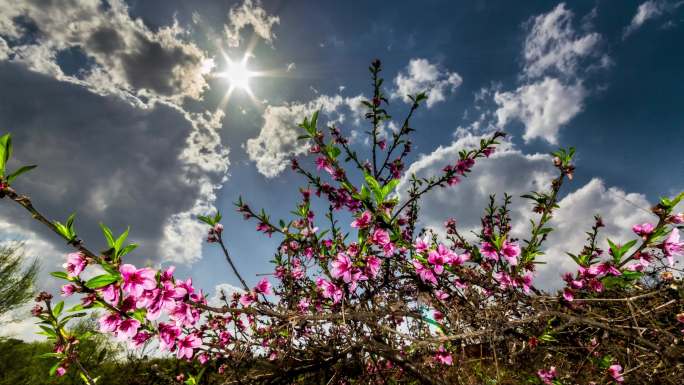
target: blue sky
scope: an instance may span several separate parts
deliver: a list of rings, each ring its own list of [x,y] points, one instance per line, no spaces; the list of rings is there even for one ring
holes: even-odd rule
[[[552,288],[561,267],[571,266],[562,251],[578,247],[594,213],[602,213],[609,223],[607,235],[619,238],[636,222],[650,218],[645,210],[659,197],[684,189],[682,94],[684,82],[684,3],[672,1],[577,1],[573,3],[481,1],[368,2],[364,1],[121,1],[77,0],[44,4],[0,0],[0,128],[14,134],[18,160],[40,165],[31,176],[16,184],[49,216],[60,220],[76,210],[81,235],[97,249],[102,242],[96,223],[103,222],[120,231],[131,224],[132,238],[143,245],[133,259],[138,264],[178,264],[179,275],[189,275],[210,294],[218,284],[236,284],[218,250],[202,243],[204,229],[193,217],[219,208],[224,214],[225,238],[245,277],[256,283],[255,274],[271,271],[268,262],[278,242],[260,235],[234,211],[232,204],[240,195],[254,207],[264,207],[276,218],[287,217],[303,180],[283,166],[290,156],[306,153],[306,144],[289,140],[297,135],[296,122],[317,108],[355,138],[354,146],[361,152],[369,148],[363,143],[364,124],[357,102],[371,91],[367,67],[373,58],[382,59],[391,111],[398,119],[406,109],[403,92],[434,91],[428,105],[416,114],[412,171],[428,175],[453,158],[456,150],[499,128],[510,134],[501,152],[474,170],[477,175],[460,186],[428,196],[420,224],[434,228],[452,216],[467,229],[475,225],[488,191],[518,195],[545,184],[552,175],[547,154],[560,146],[576,146],[578,175],[566,190],[555,222],[566,233],[550,239],[547,257],[553,263],[541,269],[539,279]],[[58,268],[68,249],[16,208],[0,205],[0,228],[5,239],[26,239],[28,252],[42,259],[45,272]],[[248,68],[268,75],[249,79],[252,96],[238,88],[224,101],[231,82],[217,75],[228,71],[224,54],[238,62],[249,51]],[[521,201],[516,209],[522,233],[529,209]],[[45,280],[45,288],[56,290],[57,286]]]

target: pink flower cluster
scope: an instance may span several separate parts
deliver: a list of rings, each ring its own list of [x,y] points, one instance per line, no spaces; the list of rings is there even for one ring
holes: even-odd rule
[[[414,247],[417,253],[423,254],[427,253],[426,264],[417,259],[411,261],[418,275],[422,281],[433,285],[437,285],[437,276],[442,275],[447,265],[453,267],[462,265],[471,258],[468,253],[458,254],[448,248],[443,244],[438,244],[436,248],[431,250],[429,245],[428,238],[416,240]]]
[[[174,268],[170,267],[162,273],[150,268],[137,268],[131,264],[121,264],[118,269],[120,280],[97,289],[96,292],[108,306],[108,311],[98,320],[100,331],[111,333],[121,340],[128,341],[132,347],[140,347],[154,335],[158,335],[163,348],[176,352],[177,358],[192,359],[195,350],[202,344],[201,335],[196,332],[182,336],[181,327],[191,328],[199,321],[200,311],[192,303],[207,304],[204,295],[193,288],[191,278],[186,281],[176,280],[173,276]],[[66,267],[71,274],[78,275],[86,265],[84,257],[76,252],[68,256]],[[68,296],[77,290],[76,285],[70,283],[62,287],[63,295]],[[89,307],[97,298],[92,294],[82,298],[83,306]],[[166,314],[171,322],[167,323],[161,322],[156,326],[149,322],[158,319],[162,313]]]

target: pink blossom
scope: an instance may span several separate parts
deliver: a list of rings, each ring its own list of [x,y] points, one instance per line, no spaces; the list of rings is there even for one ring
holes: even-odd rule
[[[491,260],[498,261],[499,259],[498,253],[495,247],[489,242],[482,242],[481,245],[480,249],[480,253],[487,259]]]
[[[108,313],[102,317],[98,320],[100,327],[100,332],[114,332],[119,326],[121,322],[121,316],[117,313]]]
[[[122,339],[128,339],[134,337],[137,333],[140,326],[140,322],[135,319],[130,318],[124,320],[119,323],[116,333],[117,338]]]
[[[176,304],[176,300],[183,299],[187,294],[187,289],[183,287],[176,287],[169,281],[164,281],[161,289],[151,291],[157,293],[147,310],[146,318],[150,320],[154,320],[158,318],[162,311],[170,311],[174,309]]]
[[[351,259],[347,255],[343,253],[338,253],[336,260],[333,261],[332,264],[331,274],[333,278],[342,278],[347,283],[352,282],[352,271],[353,265]]]
[[[421,253],[422,253],[428,250],[430,246],[429,244],[429,240],[428,236],[425,236],[425,237],[421,239],[417,239],[414,245],[416,252]]]
[[[388,232],[382,229],[376,229],[373,234],[371,239],[374,243],[382,246],[386,245],[390,243],[390,239],[389,234]]]
[[[451,259],[449,263],[453,266],[457,266],[462,265],[469,260],[470,260],[470,255],[468,252],[461,254],[453,254]]]
[[[649,223],[645,223],[641,224],[637,224],[632,227],[633,232],[640,236],[644,238],[646,238],[652,233],[655,228],[655,226]]]
[[[327,158],[321,156],[316,159],[316,167],[319,172],[322,168],[323,169],[327,172],[332,175],[334,171]]]
[[[421,262],[417,260],[413,260],[412,263],[417,273],[423,282],[429,282],[436,286],[437,280],[433,272],[430,268],[425,267]]]
[[[240,302],[243,306],[244,307],[249,307],[256,300],[255,296],[251,293],[245,293],[240,296]]]
[[[499,284],[499,288],[503,290],[517,286],[517,284],[508,273],[501,271],[503,272],[498,272],[493,274],[493,277],[497,280]]]
[[[75,277],[79,275],[85,268],[87,264],[85,257],[81,252],[75,252],[67,254],[67,262],[63,266],[67,271],[69,277]]]
[[[679,231],[677,228],[673,228],[670,234],[663,244],[662,247],[664,252],[668,259],[670,266],[674,266],[674,255],[680,255],[684,249],[684,242],[679,242]]]
[[[131,339],[130,343],[131,347],[135,348],[139,348],[140,347],[151,338],[152,334],[147,332],[139,332]]]
[[[185,294],[175,298],[179,299],[182,298],[186,295],[190,295],[190,294],[194,293],[194,288],[192,284],[192,278],[188,278],[186,281],[178,280],[176,282],[176,287],[185,290]]]
[[[160,342],[162,349],[170,350],[174,345],[176,340],[181,334],[181,330],[179,326],[173,324],[169,324],[160,322],[158,326],[159,336]]]
[[[205,353],[201,353],[196,357],[200,364],[204,365],[209,359],[208,355]]]
[[[298,310],[303,313],[307,312],[308,311],[310,306],[310,302],[308,298],[301,298],[298,303]]]
[[[177,350],[176,354],[177,358],[181,359],[182,358],[191,359],[194,353],[194,349],[200,346],[202,342],[200,338],[193,334],[189,334],[183,338],[177,340]]]
[[[439,244],[437,250],[431,251],[428,255],[428,262],[434,266],[434,272],[439,275],[444,271],[443,265],[450,262],[451,258],[452,252],[446,248],[443,244]]]
[[[501,252],[503,256],[507,261],[510,265],[515,266],[518,262],[517,257],[521,254],[521,249],[517,243],[513,243],[506,241],[504,241]]]
[[[374,256],[369,256],[366,260],[366,269],[367,273],[371,278],[375,278],[377,275],[379,271],[381,266],[381,262],[380,259]]]
[[[676,214],[671,216],[669,219],[670,222],[675,224],[679,224],[684,223],[684,213],[678,213]]]
[[[587,268],[582,266],[580,266],[578,270],[581,276],[587,278],[593,278],[599,275],[600,273],[597,266],[591,266]]]
[[[589,286],[593,291],[598,292],[602,292],[604,288],[604,287],[601,281],[597,279],[592,279],[588,281]]]
[[[366,210],[357,218],[353,221],[351,223],[351,227],[361,229],[365,228],[369,226],[372,218],[372,216],[371,212]]]
[[[557,373],[555,366],[551,366],[548,370],[542,369],[538,370],[537,374],[540,379],[543,383],[547,385],[551,385],[554,378],[556,377]]]
[[[599,274],[608,274],[616,276],[618,276],[622,274],[611,262],[605,262],[603,263],[602,263],[597,266]]]
[[[171,281],[173,278],[173,274],[175,270],[175,266],[170,266],[160,274],[160,281],[164,282],[165,281]]]
[[[445,350],[443,346],[440,346],[434,357],[437,362],[444,365],[452,365],[453,361],[451,354]]]
[[[566,288],[563,293],[563,297],[566,301],[571,302],[574,300],[574,295],[571,289]]]
[[[531,285],[532,287],[533,278],[532,274],[527,274],[522,277],[521,282],[522,287],[525,294],[528,294],[530,291]]]
[[[435,293],[436,298],[437,298],[440,300],[445,300],[449,298],[449,294],[441,290],[436,290]]]
[[[119,301],[120,296],[120,292],[118,284],[110,284],[98,290],[101,294],[105,302],[111,305],[117,305]]]
[[[232,339],[233,338],[229,331],[221,331],[223,332],[219,333],[219,345],[223,347],[227,345]]]
[[[680,313],[676,315],[676,318],[678,322],[683,323],[684,323],[684,313]]]
[[[61,287],[61,292],[62,296],[67,297],[71,296],[75,291],[76,290],[76,286],[73,284],[66,284]]]
[[[177,302],[174,308],[169,313],[169,318],[174,321],[175,321],[177,325],[191,326],[195,324],[199,318],[199,312],[197,309],[190,306],[186,303],[182,302]]]
[[[60,377],[64,375],[66,373],[66,369],[62,366],[58,366],[55,372],[56,376]]]
[[[153,269],[147,268],[136,269],[132,264],[124,264],[120,266],[119,270],[122,276],[124,282],[122,288],[125,293],[133,295],[137,297],[141,295],[144,290],[153,290],[157,285],[155,277],[156,273]]]
[[[267,278],[262,278],[254,288],[255,293],[259,294],[268,295],[272,294],[272,289],[271,291],[272,286],[268,280]]]
[[[615,365],[611,365],[608,369],[608,373],[616,382],[621,383],[625,380],[624,379],[622,375],[622,366],[618,364],[613,364]]]
[[[333,283],[322,278],[318,278],[316,282],[317,286],[321,291],[324,298],[333,299],[333,304],[337,304],[341,300],[343,296],[343,291]]]

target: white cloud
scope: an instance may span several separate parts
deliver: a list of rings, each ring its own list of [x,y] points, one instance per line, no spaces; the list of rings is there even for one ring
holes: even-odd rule
[[[411,102],[409,95],[414,95],[421,92],[426,92],[428,97],[427,102],[428,108],[439,102],[444,101],[447,93],[453,92],[461,85],[463,80],[457,72],[442,71],[437,65],[430,63],[427,59],[415,58],[410,60],[408,65],[404,71],[398,73],[394,80],[396,89],[391,91],[391,98],[399,98],[407,103]]]
[[[514,91],[495,91],[494,100],[497,105],[496,115],[498,128],[502,128],[516,119],[524,124],[524,140],[529,141],[538,137],[552,144],[557,144],[560,129],[579,113],[583,108],[584,101],[589,94],[584,85],[582,74],[592,69],[608,67],[611,62],[608,56],[599,52],[600,34],[589,32],[583,35],[577,33],[573,27],[573,13],[565,8],[565,4],[561,3],[550,12],[530,19],[530,29],[525,41],[523,52],[525,62],[521,75],[522,84]],[[586,17],[584,29],[591,27],[588,21],[592,17]]]
[[[297,140],[298,136],[303,134],[303,130],[297,126],[306,117],[310,117],[316,110],[320,110],[319,128],[328,123],[343,123],[349,113],[355,122],[360,121],[360,116],[363,112],[360,103],[364,96],[348,97],[322,95],[307,103],[293,103],[275,106],[271,105],[267,106],[263,114],[264,123],[257,137],[247,140],[245,148],[250,160],[255,161],[258,171],[267,177],[274,177],[281,173],[287,166],[291,157],[304,154],[310,146],[307,141]]]
[[[437,189],[425,195],[421,203],[419,225],[431,228],[443,235],[443,222],[451,217],[455,218],[459,229],[467,238],[474,240],[471,230],[479,229],[481,217],[487,204],[490,194],[496,194],[500,203],[504,192],[512,194],[511,214],[513,223],[512,236],[524,239],[529,237],[530,219],[538,219],[538,215],[533,213],[531,202],[519,196],[532,191],[547,191],[556,173],[549,156],[545,154],[526,154],[505,140],[489,158],[478,160],[471,174],[456,186]],[[649,203],[642,194],[628,193],[614,187],[608,187],[599,179],[592,180],[568,194],[559,203],[560,207],[554,214],[551,224],[556,230],[550,234],[542,249],[546,254],[538,259],[547,263],[538,266],[536,281],[539,288],[550,289],[558,288],[561,272],[577,269],[574,263],[564,252],[576,252],[582,248],[586,236],[584,232],[590,230],[595,214],[601,214],[606,225],[600,238],[602,247],[607,248],[604,238],[609,237],[617,243],[632,239],[631,225],[654,219],[648,211]],[[452,163],[458,158],[458,150],[477,147],[482,136],[465,134],[446,147],[440,147],[431,153],[420,158],[410,166],[405,178],[400,183],[398,191],[405,192],[409,185],[409,177],[413,172],[420,176],[437,175],[444,165]],[[576,187],[573,183],[566,181],[562,191],[568,191]]]
[[[552,69],[563,75],[568,75],[572,76],[576,74],[579,61],[586,57],[598,55],[598,46],[602,37],[597,33],[578,34],[573,27],[573,13],[565,7],[565,3],[561,3],[549,13],[540,15],[532,19],[532,26],[525,40],[523,55],[525,60],[524,76],[532,78],[541,76]]]
[[[530,191],[546,187],[553,176],[553,167],[549,156],[544,154],[524,154],[509,141],[503,141],[489,158],[479,159],[476,163],[471,174],[455,186],[435,189],[424,197],[421,206],[419,224],[435,229],[443,228],[442,224],[447,218],[454,217],[465,233],[478,227],[480,223],[479,219],[488,201],[489,194],[496,194],[498,198],[503,198],[503,193],[508,192],[515,197]],[[405,192],[410,185],[410,176],[415,173],[419,177],[426,177],[440,174],[443,167],[448,164],[453,164],[459,157],[460,150],[478,147],[480,140],[486,136],[473,135],[463,131],[451,144],[445,147],[441,146],[429,154],[422,156],[409,166],[408,170],[398,187],[398,191]],[[519,214],[528,206],[523,200],[515,198],[513,210]]]
[[[656,19],[666,13],[671,12],[684,4],[684,1],[680,1],[676,3],[672,3],[662,0],[649,0],[639,5],[635,14],[630,23],[625,29],[623,35],[624,39],[641,27],[645,23],[650,20]]]
[[[237,293],[240,294],[244,293],[244,290],[230,284],[226,283],[222,283],[215,286],[214,290],[214,294],[208,298],[208,305],[218,307],[225,305],[226,304],[221,300],[221,296],[225,295],[226,300],[231,301],[233,293]]]
[[[275,33],[271,30],[275,24],[279,24],[280,20],[278,16],[269,15],[261,6],[259,1],[254,2],[251,0],[244,0],[242,5],[231,8],[229,15],[229,23],[225,27],[225,33],[229,47],[239,47],[241,40],[240,32],[249,25],[253,28],[254,34],[271,44],[276,37]]]
[[[568,122],[583,109],[583,101],[587,93],[581,82],[571,85],[565,85],[555,78],[546,78],[538,82],[524,85],[511,92],[496,92],[494,96],[495,101],[499,107],[496,112],[498,126],[502,127],[514,120],[520,120],[525,126],[525,131],[523,137],[526,142],[536,138],[541,138],[556,145],[560,127]]]
[[[99,93],[112,93],[125,92],[137,97],[158,98],[178,103],[185,97],[199,99],[207,86],[204,76],[207,58],[197,46],[183,40],[185,32],[177,23],[152,31],[139,19],[132,19],[128,13],[128,7],[120,0],[110,0],[108,9],[103,9],[99,0],[76,0],[43,3],[28,1],[16,3],[10,0],[0,0],[0,34],[4,34],[12,53],[4,55],[15,61],[24,63],[34,71],[44,73],[64,81],[71,81],[85,86]],[[64,74],[56,61],[57,54],[68,49],[78,50],[93,62],[74,76]],[[35,25],[37,31],[31,32],[26,27],[26,20]]]
[[[607,251],[608,245],[604,239],[609,238],[619,244],[635,238],[630,228],[634,225],[649,221],[655,224],[658,219],[647,210],[651,205],[643,194],[633,193],[628,193],[616,187],[606,187],[604,182],[598,178],[594,178],[588,183],[567,195],[559,203],[560,208],[556,211],[550,225],[556,230],[549,235],[545,249],[546,254],[542,259],[548,263],[539,267],[540,274],[537,280],[540,285],[549,288],[559,288],[562,284],[558,278],[563,272],[577,270],[577,265],[565,252],[577,253],[581,250],[585,242],[586,236],[585,232],[590,230],[594,221],[593,216],[597,214],[601,215],[606,226],[602,228],[599,237],[599,246]]]

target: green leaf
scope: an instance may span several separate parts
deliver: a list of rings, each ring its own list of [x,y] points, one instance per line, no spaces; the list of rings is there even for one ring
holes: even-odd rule
[[[85,384],[90,385],[91,383],[91,381],[82,373],[84,372],[78,372],[81,379]]]
[[[373,193],[375,195],[376,201],[381,204],[384,197],[382,193],[382,190],[377,180],[372,176],[366,173],[364,175],[366,183],[367,183],[370,189]]]
[[[49,373],[50,376],[54,376],[58,367],[59,367],[60,363],[60,361],[59,361],[56,363],[50,368]]]
[[[71,312],[80,311],[85,309],[83,305],[81,304],[77,304],[67,310],[67,312]]]
[[[107,226],[102,223],[99,223],[100,227],[106,240],[109,247],[112,248],[114,247],[114,241],[112,231]]]
[[[214,223],[213,219],[207,216],[198,215],[198,219],[201,221],[209,225],[209,226],[213,226],[214,224]]]
[[[401,180],[397,179],[391,179],[386,185],[382,187],[382,190],[383,198],[385,197],[394,190]]]
[[[334,146],[331,146],[329,150],[329,153],[330,157],[335,158],[336,158],[341,154],[341,150],[338,148]]]
[[[6,166],[7,162],[11,156],[12,147],[11,140],[11,134],[8,133],[0,137],[0,177],[4,177],[5,175]]]
[[[71,232],[73,235],[73,226],[75,218],[76,213],[72,213],[67,219],[66,224],[66,226]]]
[[[115,282],[119,279],[118,275],[107,274],[103,274],[95,277],[89,280],[85,284],[85,286],[91,289],[95,289],[103,287]]]
[[[40,325],[39,326],[46,334],[50,336],[55,337],[57,336],[56,332],[51,328],[46,326]]]
[[[52,276],[60,279],[64,279],[68,280],[70,279],[67,273],[61,271],[57,271],[55,272],[51,272],[50,275],[52,275]]]
[[[61,314],[64,307],[64,301],[61,301],[55,305],[53,309],[52,313],[55,318],[58,318]]]
[[[120,257],[125,255],[129,253],[138,247],[138,245],[134,243],[128,245],[122,249],[118,256]]]
[[[129,233],[130,227],[127,227],[127,228],[117,239],[114,244],[114,247],[117,252],[122,248],[123,244],[127,237]]]
[[[37,165],[31,165],[27,166],[23,166],[11,174],[7,176],[7,183],[10,184],[20,175],[29,171],[37,167]]]
[[[620,248],[620,252],[621,256],[624,255],[636,244],[637,240],[632,240],[628,242]]]
[[[40,359],[47,358],[61,358],[65,355],[63,353],[59,353],[50,352],[41,354],[36,358],[42,358]]]
[[[313,114],[309,125],[312,130],[313,131],[315,132],[317,125],[317,120],[319,115],[319,111],[315,111]]]

